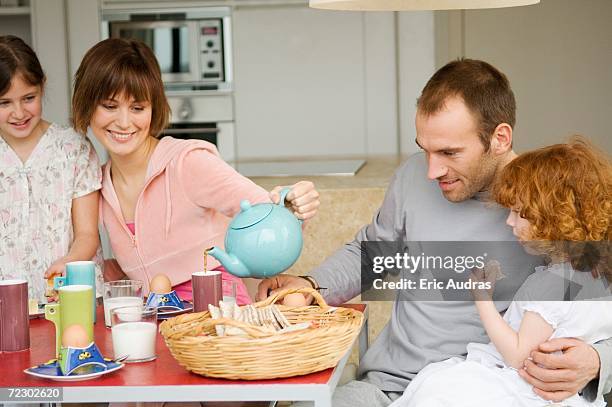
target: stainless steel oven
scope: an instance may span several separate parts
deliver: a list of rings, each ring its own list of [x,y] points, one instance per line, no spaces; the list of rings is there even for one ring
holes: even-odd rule
[[[189,7],[181,8],[171,7],[172,2],[167,2],[167,8],[153,8],[143,7],[123,9],[121,4],[103,10],[102,37],[137,38],[149,45],[154,52],[161,68],[164,85],[172,113],[169,127],[161,136],[206,140],[216,145],[222,158],[227,161],[235,160],[235,147],[232,72],[231,8],[227,7]]]
[[[183,94],[168,95],[168,99],[172,112],[171,122],[168,128],[163,131],[162,136],[170,136],[175,138],[204,140],[215,144],[222,158],[227,161],[235,161],[235,147],[233,105],[231,95],[222,93],[212,93],[196,95],[183,92]]]
[[[230,9],[226,7],[207,7],[194,9],[159,9],[117,10],[106,11],[103,15],[104,24],[103,28],[110,37],[139,39],[149,45],[154,52],[161,68],[163,81],[168,89],[189,89],[196,90],[227,89],[231,87],[231,28]]]

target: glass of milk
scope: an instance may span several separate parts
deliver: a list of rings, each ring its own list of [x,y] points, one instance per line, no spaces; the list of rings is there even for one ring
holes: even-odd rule
[[[143,282],[138,280],[118,280],[118,281],[104,282],[103,301],[106,327],[111,327],[111,316],[110,311],[115,308],[126,306],[138,306],[143,304]]]
[[[153,360],[157,357],[155,348],[157,335],[157,308],[145,307],[142,304],[137,306],[118,307],[111,310],[111,333],[115,358],[127,356],[126,362],[144,362]]]
[[[231,303],[231,302],[236,303],[236,297],[237,285],[235,281],[233,280],[223,280],[222,283],[223,300],[224,302]]]

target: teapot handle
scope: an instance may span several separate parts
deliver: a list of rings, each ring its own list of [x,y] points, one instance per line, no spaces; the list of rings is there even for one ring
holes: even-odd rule
[[[278,205],[280,206],[284,206],[287,194],[291,191],[291,188],[290,187],[286,187],[280,190],[280,197]],[[303,220],[298,218],[298,220],[302,225],[303,221]]]
[[[287,194],[291,191],[290,187],[285,187],[281,189],[280,194],[280,198],[278,204],[280,206],[284,206]]]

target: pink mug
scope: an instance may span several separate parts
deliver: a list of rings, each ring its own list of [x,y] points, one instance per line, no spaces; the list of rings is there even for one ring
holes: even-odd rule
[[[208,305],[211,304],[217,306],[222,299],[222,275],[220,271],[208,271],[204,272],[196,272],[192,274],[192,284],[193,294],[194,312],[200,312],[208,310]]]
[[[19,351],[29,349],[30,345],[29,326],[28,297],[28,284],[26,280],[0,280],[0,352],[8,352]]]

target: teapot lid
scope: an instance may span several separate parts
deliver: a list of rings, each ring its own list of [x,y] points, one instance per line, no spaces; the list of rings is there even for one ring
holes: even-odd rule
[[[232,221],[229,226],[232,229],[240,229],[249,227],[259,222],[269,215],[273,208],[274,204],[261,204],[251,205],[247,199],[240,202],[241,211]]]

